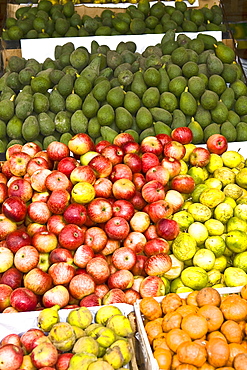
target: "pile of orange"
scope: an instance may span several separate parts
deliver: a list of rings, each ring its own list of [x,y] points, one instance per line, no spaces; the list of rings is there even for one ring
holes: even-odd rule
[[[222,296],[215,289],[208,287],[201,290],[190,293],[186,299],[182,299],[175,293],[171,293],[166,296],[159,302],[151,297],[143,298],[140,302],[140,310],[144,318],[144,324],[148,339],[152,349],[154,357],[157,361],[160,369],[167,370],[247,370],[247,286],[244,286],[241,290],[240,294],[233,294]]]

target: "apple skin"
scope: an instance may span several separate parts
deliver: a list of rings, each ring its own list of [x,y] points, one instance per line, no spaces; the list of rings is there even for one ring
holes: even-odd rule
[[[48,207],[47,203],[41,201],[37,201],[29,204],[27,208],[27,215],[32,222],[38,222],[36,223],[46,224],[51,216],[52,214]]]
[[[27,153],[22,152],[19,152],[12,154],[9,160],[9,169],[12,174],[12,175],[22,177],[20,176],[24,176],[26,173],[27,165],[31,158]]]
[[[145,232],[149,226],[151,221],[149,216],[146,212],[138,211],[133,216],[130,221],[130,224],[132,231],[143,232]]]
[[[58,235],[63,228],[66,224],[65,220],[63,216],[64,215],[53,215],[48,219],[47,224],[47,231],[54,233],[56,235]],[[66,213],[66,210],[65,211]]]
[[[38,368],[41,368],[45,366],[52,366],[56,364],[58,356],[58,352],[56,348],[53,344],[48,342],[45,342],[40,344],[33,349],[31,353],[31,360],[34,366]]]
[[[14,258],[14,264],[17,269],[23,273],[26,273],[34,268],[38,265],[39,259],[39,253],[37,249],[32,245],[27,245],[29,246],[24,246],[22,247],[15,253]]]
[[[13,291],[13,289],[8,285],[1,283],[0,284],[0,312],[3,312],[4,309],[10,306],[10,296]]]
[[[144,278],[140,285],[140,294],[142,298],[147,297],[156,297],[165,295],[165,287],[164,283],[160,277],[156,276],[148,276]]]
[[[118,303],[126,303],[126,298],[125,294],[121,289],[117,288],[112,288],[114,289],[109,290],[106,294],[103,299],[103,305],[106,305]]]
[[[89,274],[85,273],[84,274],[80,274],[73,277],[70,282],[69,287],[69,291],[72,296],[77,299],[81,299],[86,296],[90,294],[94,293],[95,287],[95,283],[93,279]]]
[[[169,174],[168,170],[161,166],[161,165],[150,168],[146,173],[146,175],[145,177],[147,182],[152,181],[150,180],[155,180],[161,183],[163,186],[167,184],[169,180]]]
[[[134,195],[136,190],[134,184],[131,180],[123,178],[116,180],[113,184],[112,191],[115,198],[118,199],[123,199],[127,200],[131,199]]]
[[[96,175],[92,168],[88,165],[82,166],[83,165],[79,165],[74,168],[70,174],[70,180],[74,186],[77,182],[85,181],[93,185],[95,183],[96,179]]]
[[[79,166],[79,162],[73,157],[68,156],[63,158],[58,162],[57,169],[57,170],[63,173],[69,178],[71,173],[73,170],[75,168]]]
[[[172,261],[169,255],[165,253],[161,252],[163,253],[158,253],[154,255],[148,257],[148,258],[145,263],[144,267],[147,274],[147,275],[152,276],[161,276],[172,268]]]
[[[145,236],[147,240],[150,240],[158,237],[157,231],[156,229],[156,225],[151,224],[146,230],[144,233]]]
[[[156,227],[158,236],[165,239],[169,241],[172,240],[173,240],[178,236],[180,229],[179,230],[179,225],[175,220],[167,219],[161,219],[157,222]]]
[[[169,189],[171,190],[169,190],[167,191],[165,197],[165,201],[172,207],[173,211],[173,213],[178,211],[182,207],[184,203],[184,199],[182,195],[178,191]]]
[[[17,196],[25,203],[29,201],[32,198],[33,194],[33,190],[29,182],[26,180],[22,178],[21,178],[13,181],[8,187],[8,196]]]
[[[54,161],[51,160],[48,155],[47,151],[43,150],[40,151],[34,155],[34,159],[36,157],[40,157],[44,158],[47,162],[49,166],[49,168],[51,171],[54,167]]]
[[[3,273],[0,279],[0,284],[5,284],[11,287],[13,290],[19,287],[22,285],[23,273],[19,271],[16,267],[11,267]]]
[[[85,245],[80,245],[76,250],[73,257],[74,257],[74,259],[73,261],[76,266],[80,268],[85,268],[87,264],[94,256],[94,252],[91,246]]]
[[[109,144],[111,145],[106,146],[101,152],[102,155],[109,159],[112,163],[112,165],[114,165],[122,162],[124,154],[122,149],[118,146],[113,144]]]
[[[38,301],[37,295],[36,295],[29,289],[22,287],[15,289],[12,293],[10,297],[10,302],[12,307],[21,312],[34,311],[37,305]]]
[[[125,290],[126,302],[127,304],[134,305],[134,304],[137,300],[141,299],[141,297],[140,293],[133,289],[134,288],[130,288]]]
[[[13,344],[17,346],[21,347],[21,345],[20,336],[17,334],[9,334],[7,335],[2,339],[0,343],[0,347],[7,344]]]
[[[195,148],[194,148],[190,155],[189,160],[190,164],[193,166],[201,167],[205,167],[209,162],[210,158],[210,151],[207,149],[201,147],[197,147]]]
[[[25,227],[14,231],[7,235],[6,240],[6,244],[9,249],[14,253],[15,253],[22,247],[26,245],[30,245],[31,243],[31,238],[26,231]]]
[[[52,277],[47,273],[38,268],[34,268],[28,272],[24,277],[24,287],[30,290],[37,295],[42,295],[53,286],[53,284]]]
[[[48,146],[46,150],[49,158],[53,161],[59,161],[66,157],[68,157],[70,154],[69,148],[66,144],[56,141],[52,141]]]
[[[102,255],[107,256],[112,254],[116,249],[120,248],[120,241],[118,240],[110,239],[108,238],[107,242],[104,248],[103,250],[102,248],[102,252],[101,250]]]
[[[37,223],[32,223],[28,224],[27,228],[27,232],[29,236],[33,237],[35,233],[39,232],[43,232],[48,230],[47,229],[46,225],[44,225]]]
[[[21,366],[23,359],[23,352],[22,348],[13,344],[7,344],[1,347],[0,348],[0,358],[1,368],[4,370],[16,370]]]
[[[69,150],[73,153],[77,155],[81,155],[89,151],[94,151],[95,147],[95,146],[91,138],[86,134],[82,133],[78,133],[69,140],[68,145]]]
[[[159,181],[155,180],[151,180],[144,184],[141,191],[142,196],[147,203],[151,203],[159,200],[163,200],[165,196],[165,192],[164,187]]]
[[[22,147],[21,152],[24,152],[30,155],[31,158],[33,158],[37,153],[41,151],[41,147],[37,144],[33,142],[29,142],[25,143]]]
[[[112,256],[112,262],[115,267],[120,270],[122,269],[131,270],[135,264],[136,263],[136,259],[137,257],[135,252],[131,249],[127,247],[121,247],[115,251]]]
[[[40,192],[44,192],[47,191],[46,185],[45,181],[47,177],[51,172],[51,170],[49,169],[41,169],[36,171],[31,175],[30,182],[30,183],[34,191]]]
[[[113,217],[108,221],[106,222],[105,227],[105,231],[108,237],[112,239],[118,240],[122,240],[126,238],[129,233],[130,229],[129,224],[123,217]]]
[[[19,144],[14,144],[7,148],[6,153],[6,157],[7,161],[9,160],[11,156],[15,153],[21,152],[23,145]]]
[[[176,141],[184,145],[187,144],[189,144],[193,139],[193,134],[190,128],[188,127],[178,127],[171,131],[171,137],[173,141]]]
[[[36,345],[36,341],[37,339],[45,336],[44,332],[41,330],[36,328],[33,328],[29,329],[21,335],[20,340],[21,343],[26,353],[30,353]]]
[[[73,356],[75,354],[71,353],[61,353],[63,354],[59,354],[58,357],[56,364],[56,370],[67,370],[69,368],[69,364],[70,360]]]
[[[153,153],[144,153],[141,158],[142,162],[142,172],[145,173],[151,168],[159,165],[160,163],[158,156]]]
[[[25,203],[18,197],[16,196],[13,196],[6,198],[2,205],[2,211],[4,215],[12,221],[17,223],[21,222],[25,219],[27,211],[27,207]]]
[[[108,240],[108,238],[106,232],[101,228],[97,226],[92,226],[87,229],[85,233],[85,239],[84,243],[92,248],[95,254],[96,253],[101,252],[105,247]]]
[[[160,253],[168,253],[168,252],[170,248],[169,244],[165,239],[161,238],[155,238],[148,241],[147,242],[144,247],[144,251],[145,255],[149,257]]]
[[[179,173],[181,169],[181,165],[180,161],[175,158],[165,156],[162,160],[161,162],[161,166],[165,168],[169,173],[169,177],[170,179],[179,174]]]
[[[48,271],[48,273],[54,285],[67,285],[75,275],[76,274],[76,270],[74,266],[65,262],[59,262],[51,265]],[[51,287],[50,285],[49,290]]]
[[[89,260],[86,266],[86,271],[93,279],[96,284],[102,284],[106,282],[110,275],[110,271],[109,268],[107,261],[103,258],[97,256]]]
[[[53,190],[47,202],[47,204],[49,208],[50,211],[55,214],[63,214],[69,203],[70,198],[70,194],[67,190],[63,189],[59,189],[57,190]]]
[[[163,155],[166,157],[170,157],[179,160],[181,160],[184,156],[186,152],[186,149],[184,145],[177,141],[172,141],[164,145]]]
[[[105,147],[109,146],[110,145],[112,144],[108,141],[106,140],[102,140],[96,144],[95,147],[95,151],[101,154]]]
[[[71,204],[70,203],[63,214],[64,219],[66,223],[70,223],[75,224],[81,227],[81,226],[85,224],[86,220],[87,211],[86,207],[82,204],[74,203]]]
[[[113,212],[113,217],[122,217],[126,219],[128,221],[131,219],[134,214],[135,210],[133,205],[127,200],[122,199],[120,200],[116,200],[113,204],[112,210]]]
[[[31,199],[32,202],[41,201],[46,203],[49,198],[50,194],[48,191],[39,193],[39,192],[34,191],[33,194],[33,195]]]
[[[83,297],[80,301],[80,307],[88,307],[101,306],[101,298],[94,293],[93,293],[89,295],[85,297]]]
[[[122,163],[114,166],[113,167],[111,173],[109,177],[112,182],[113,183],[118,180],[121,179],[127,179],[131,181],[132,181],[133,175],[132,171],[128,165]]]
[[[37,232],[33,235],[32,240],[32,245],[41,253],[48,253],[55,249],[56,248],[58,244],[58,240],[57,236],[53,233],[48,231],[40,231],[42,232]]]
[[[144,175],[141,173],[135,173],[133,174],[133,178],[132,180],[135,186],[136,190],[136,191],[140,191],[145,183],[147,182]]]
[[[71,264],[73,263],[73,255],[71,251],[65,248],[57,247],[49,253],[49,260],[51,264],[57,263],[60,262],[65,262]]]
[[[137,142],[133,141],[129,141],[127,142],[122,144],[121,147],[123,151],[124,155],[129,153],[133,153],[138,154],[140,151],[140,146]]]
[[[178,175],[172,178],[170,185],[171,189],[175,190],[181,193],[188,194],[192,193],[195,188],[195,182],[192,176],[188,175]]]
[[[117,288],[124,290],[127,289],[131,288],[134,282],[134,277],[132,273],[129,270],[121,269],[110,275],[109,279],[108,280],[108,285],[110,289]]]
[[[121,147],[122,147],[123,144],[129,142],[133,142],[135,141],[132,135],[128,133],[124,133],[124,132],[122,133],[118,133],[120,134],[116,135],[113,141],[113,144],[117,145]]]
[[[112,170],[112,162],[107,158],[100,154],[90,160],[89,164],[88,164],[91,169],[95,172],[97,178],[102,178],[107,177],[111,174]]]
[[[144,249],[144,247],[147,241],[146,237],[140,232],[136,232],[132,231],[134,232],[130,232],[124,241],[123,244],[124,247],[127,247],[131,249],[137,254],[142,253]]]
[[[113,212],[111,204],[107,199],[103,198],[95,198],[88,204],[87,209],[87,213],[91,220],[96,223],[103,223],[108,221],[112,216]]]
[[[27,165],[26,171],[29,176],[30,176],[36,171],[42,169],[50,169],[50,168],[49,164],[45,158],[41,157],[33,157],[35,158],[31,158]]]
[[[94,186],[95,193],[95,197],[97,197],[110,198],[112,195],[112,182],[107,178],[100,178],[96,180],[93,186]]]
[[[42,298],[42,303],[44,307],[49,308],[55,305],[58,305],[62,308],[68,305],[70,297],[68,289],[65,286],[61,285],[56,285],[50,289],[45,292]]]
[[[60,246],[67,249],[72,250],[76,250],[79,246],[83,244],[85,239],[85,232],[82,228],[75,224],[69,224],[64,226],[64,227],[60,232],[58,236],[58,241]]]
[[[129,165],[128,166],[131,170],[133,173],[137,173],[141,172],[142,167],[142,163],[141,158],[137,153],[128,153],[124,155],[123,161],[125,165]]]
[[[2,183],[4,182],[0,183],[0,203],[1,205],[8,196],[8,188],[6,184],[7,183]]]
[[[173,211],[173,209],[171,205],[164,199],[165,200],[160,200],[153,202],[149,204],[148,212],[152,222],[157,223],[159,219],[168,217],[172,215]]]
[[[109,288],[107,284],[98,284],[100,285],[96,285],[95,288],[95,293],[100,299],[104,299],[103,298],[109,290]]]
[[[219,134],[214,134],[209,137],[206,143],[208,149],[210,153],[214,153],[220,155],[227,151],[228,147],[228,142],[226,138],[223,135]]]
[[[156,156],[160,156],[162,154],[163,150],[163,146],[161,142],[157,137],[158,136],[149,136],[145,138],[144,138],[141,143],[140,146],[140,151],[143,153],[152,153],[156,155]]]
[[[68,190],[69,187],[71,182],[65,174],[57,170],[53,170],[46,178],[45,180],[45,184],[46,188],[50,191],[52,191],[56,189],[63,189]]]

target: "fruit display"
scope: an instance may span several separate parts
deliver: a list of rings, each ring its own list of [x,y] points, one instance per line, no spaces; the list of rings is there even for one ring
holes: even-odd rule
[[[199,33],[195,39],[191,39],[185,34],[179,34],[175,41],[175,30],[170,30],[162,38],[158,45],[146,47],[143,53],[136,52],[136,44],[132,41],[120,42],[114,51],[106,45],[99,45],[96,40],[91,41],[91,51],[82,46],[75,48],[73,43],[69,42],[55,47],[53,59],[47,58],[41,63],[32,58],[27,60],[16,56],[11,57],[5,72],[0,80],[0,152],[4,152],[8,146],[17,143],[22,144],[34,140],[42,149],[46,149],[51,141],[60,141],[66,144],[72,136],[78,133],[87,133],[96,143],[103,139],[111,142],[119,132],[130,132],[138,143],[145,137],[163,133],[170,134],[175,127],[187,126],[193,131],[193,144],[205,143],[210,135],[221,133],[230,141],[247,141],[247,90],[242,69],[235,61],[235,54],[233,50],[210,35]]]
[[[171,292],[179,293],[202,289],[206,286],[220,287],[225,286],[232,287],[245,285],[247,281],[246,252],[247,248],[246,197],[246,163],[244,157],[236,151],[227,151],[228,143],[223,135],[212,135],[207,142],[208,149],[191,144],[192,131],[187,127],[173,129],[171,136],[164,134],[146,137],[139,145],[129,133],[120,133],[114,139],[113,144],[103,139],[96,146],[87,134],[77,134],[66,144],[56,141],[51,142],[44,152],[34,143],[16,144],[8,148],[6,154],[7,160],[2,164],[0,176],[1,211],[0,220],[0,274],[0,312],[30,311],[58,305],[62,308],[73,305],[86,307],[119,303],[133,304],[137,299],[152,296],[161,296]]]
[[[134,347],[132,342],[134,334],[134,329],[128,317],[121,311],[119,307],[110,305],[101,307],[95,312],[84,307],[67,311],[65,319],[61,319],[61,311],[58,306],[47,308],[40,312],[35,320],[35,325],[21,333],[10,333],[1,337],[0,346],[0,352],[1,370],[35,369],[50,370],[75,370],[79,369],[92,370],[97,370],[102,369],[106,370],[123,369],[127,367],[134,356]]]
[[[131,34],[137,35],[151,33],[164,33],[173,28],[177,32],[225,31],[226,27],[223,23],[223,17],[221,8],[217,5],[213,5],[211,8],[205,7],[201,9],[195,9],[188,7],[185,2],[175,1],[175,7],[165,4],[159,1],[151,3],[147,0],[141,0],[137,5],[131,4],[120,13],[110,9],[103,10],[100,16],[79,15],[73,2],[69,1],[64,4],[57,4],[53,5],[49,0],[41,0],[37,6],[26,6],[16,9],[15,16],[6,18],[6,26],[2,33],[3,40],[19,40],[25,38],[30,39],[37,38],[91,36],[101,36]]]
[[[246,332],[247,302],[246,284],[238,294],[228,294],[221,296],[217,290],[209,287],[189,294],[185,299],[174,293],[170,293],[158,301],[151,297],[142,299],[135,309],[142,334],[145,336],[146,350],[151,353],[150,358],[152,369],[175,370],[217,370],[245,370],[247,365]]]

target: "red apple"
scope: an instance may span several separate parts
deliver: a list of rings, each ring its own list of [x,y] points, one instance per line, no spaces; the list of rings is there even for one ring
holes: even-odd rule
[[[41,147],[37,144],[33,142],[29,142],[25,143],[22,147],[21,152],[24,152],[28,154],[32,157],[34,157],[37,153],[41,151]]]
[[[33,237],[34,234],[38,232],[48,231],[47,230],[47,229],[46,225],[44,225],[37,223],[32,223],[28,224],[27,228],[27,232],[30,237]]]
[[[179,225],[176,221],[171,219],[164,218],[162,219],[161,219],[157,222],[156,227],[158,236],[167,240],[173,240],[178,236],[180,229],[179,230]]]
[[[135,186],[136,190],[136,191],[140,191],[141,190],[143,186],[146,182],[145,176],[141,173],[135,173],[133,174],[133,178],[132,180]]]
[[[111,174],[112,170],[112,164],[110,160],[102,155],[99,154],[90,160],[89,164],[88,164],[91,169],[95,172],[97,178],[107,177]]]
[[[142,172],[145,173],[151,168],[159,165],[160,163],[158,156],[153,153],[144,153],[141,158],[142,162]]]
[[[37,339],[45,337],[45,335],[43,331],[39,329],[35,328],[30,328],[32,329],[29,329],[21,335],[20,340],[21,343],[26,353],[30,353],[35,347],[37,344]]]
[[[74,354],[72,353],[70,353],[66,352],[68,353],[63,353],[58,355],[57,363],[56,364],[56,370],[68,370],[69,366],[70,359],[72,358]]]
[[[0,279],[0,284],[5,284],[11,287],[13,290],[21,286],[22,285],[22,281],[23,275],[16,267],[11,267],[3,273]]]
[[[117,288],[124,290],[132,287],[134,281],[134,277],[132,273],[129,270],[121,269],[110,275],[109,279],[108,280],[108,285],[110,289]]]
[[[113,165],[112,171],[110,175],[110,179],[113,183],[114,182],[120,179],[127,179],[131,181],[132,181],[133,174],[132,171],[128,165],[124,164],[121,163],[114,166]]]
[[[142,252],[147,241],[145,236],[140,232],[130,232],[124,241],[123,244],[124,247],[127,247],[131,249],[137,254]]]
[[[155,136],[146,136],[142,141],[140,145],[140,149],[142,153],[152,153],[156,155],[157,156],[161,155],[163,151],[163,146],[160,140]]]
[[[142,195],[140,191],[135,191],[135,192],[134,196],[130,199],[131,204],[133,205],[135,210],[137,210],[141,211],[147,204]]]
[[[127,153],[126,155],[125,153],[123,160],[124,164],[128,166],[131,170],[133,173],[137,173],[141,172],[142,168],[142,161],[140,156],[136,153]]]
[[[85,233],[85,244],[91,247],[95,253],[101,252],[105,247],[108,239],[106,232],[101,228],[97,226],[93,226],[93,227],[88,228]]]
[[[61,285],[57,285],[52,288],[46,291],[43,296],[42,299],[42,303],[44,307],[51,307],[55,305],[59,305],[62,308],[68,305],[70,297],[68,289],[65,286]]]
[[[186,149],[184,145],[177,141],[172,141],[170,142],[165,144],[164,146],[163,155],[166,157],[170,157],[179,160],[181,160],[184,156],[186,152]]]
[[[168,190],[165,196],[165,201],[168,202],[168,203],[173,210],[173,213],[177,212],[183,205],[184,203],[184,199],[182,195],[182,194],[175,190]]]
[[[85,224],[86,220],[87,210],[85,206],[82,204],[75,203],[68,205],[68,206],[63,214],[64,220],[66,223],[70,223],[75,224],[81,227],[81,226]]]
[[[46,159],[42,157],[33,157],[35,158],[31,158],[27,165],[26,171],[29,176],[31,176],[35,171],[43,169],[50,169],[49,163],[48,163]]]
[[[91,220],[96,223],[103,223],[108,221],[112,216],[113,212],[111,204],[107,199],[101,198],[95,198],[88,204],[87,209],[87,213]]]
[[[59,161],[66,157],[68,157],[70,153],[69,151],[69,147],[65,144],[61,142],[56,141],[52,141],[48,146],[46,150],[49,157],[52,161]]]
[[[27,153],[21,152],[13,153],[9,160],[9,169],[12,174],[16,176],[24,176],[26,172],[27,166],[28,163],[31,158]]]
[[[121,240],[125,239],[129,233],[130,229],[128,222],[122,217],[112,217],[105,225],[105,231],[108,237],[112,239]]]
[[[167,143],[172,141],[172,140],[171,136],[170,136],[166,134],[159,134],[155,136],[159,139],[163,146]]]
[[[94,256],[94,252],[91,246],[85,245],[80,245],[76,250],[74,254],[74,264],[80,268],[85,268],[87,264]]]
[[[56,235],[54,233],[47,231],[42,231],[34,234],[32,238],[32,245],[41,253],[48,253],[50,252],[56,248],[58,244],[58,240]]]
[[[54,285],[67,285],[75,275],[76,271],[75,267],[70,264],[66,262],[59,262],[51,265],[48,271],[48,273],[52,279]]]
[[[141,282],[140,289],[140,294],[142,298],[147,297],[156,297],[165,295],[165,287],[164,283],[160,277],[156,276],[148,276]]]
[[[77,225],[75,224],[67,224],[69,225],[65,225],[58,235],[58,237],[59,245],[64,248],[71,250],[75,250],[81,245],[84,243],[85,235],[85,231]]]
[[[72,184],[75,184],[79,182],[85,181],[93,185],[95,183],[96,179],[96,175],[92,168],[88,165],[84,165],[84,166],[79,165],[74,168],[70,174],[70,182],[71,180]]]
[[[135,141],[132,135],[128,133],[122,132],[124,133],[118,133],[120,134],[116,135],[113,141],[113,144],[117,145],[121,147],[124,143],[129,142]]]
[[[101,252],[104,256],[106,256],[112,254],[116,249],[120,248],[120,242],[119,240],[109,239],[108,239],[106,244],[104,248]]]
[[[129,141],[127,142],[122,144],[121,147],[125,155],[126,154],[130,153],[134,153],[138,154],[140,150],[140,146],[137,142],[133,141]]]
[[[208,139],[206,143],[208,149],[210,153],[214,153],[220,155],[227,151],[228,147],[228,142],[225,136],[224,136],[220,134],[212,134]]]
[[[15,254],[14,257],[14,263],[16,268],[20,271],[24,273],[26,273],[34,268],[38,265],[39,259],[39,253],[37,249],[33,246],[31,245],[21,247]]]
[[[158,253],[156,254],[148,257],[148,259],[146,260],[144,268],[146,272],[149,276],[161,276],[172,268],[172,261],[169,255],[165,253]]]
[[[163,200],[165,196],[165,192],[164,187],[159,181],[155,180],[152,180],[143,185],[141,192],[142,196],[147,203],[151,203],[159,200]]]
[[[159,219],[169,217],[173,213],[173,209],[171,205],[165,200],[159,200],[149,204],[148,212],[151,219],[156,224]]]
[[[71,251],[67,249],[59,247],[56,248],[50,252],[49,257],[50,263],[52,264],[60,262],[66,262],[70,264],[74,263],[73,262],[73,256]]]
[[[125,294],[121,289],[117,288],[112,288],[114,289],[109,290],[106,294],[103,299],[103,305],[107,305],[119,303],[126,303],[126,298]]]
[[[137,257],[135,252],[131,249],[127,247],[121,247],[114,252],[112,256],[112,262],[115,267],[120,270],[122,269],[131,270],[135,264],[136,263],[136,259]]]
[[[92,139],[91,140],[90,136],[84,133],[78,133],[70,139],[68,143],[68,147],[70,151],[77,155],[81,155],[89,151],[93,151],[95,147],[95,146]]]
[[[132,181],[128,179],[123,178],[116,180],[113,184],[112,191],[115,198],[118,199],[123,199],[127,200],[131,199],[134,195],[136,190],[135,191],[135,186],[133,182]]]
[[[8,160],[4,162],[3,163],[1,167],[1,170],[4,175],[7,179],[7,180],[11,178],[13,175],[11,171],[10,170],[10,161]]]
[[[48,231],[53,233],[57,236],[66,224],[64,217],[61,215],[53,215],[48,219],[47,224],[47,229]],[[66,210],[65,211],[66,213]]]
[[[12,293],[10,297],[10,302],[12,307],[21,312],[33,311],[36,308],[38,301],[37,295],[31,291],[31,290],[24,287],[20,287],[20,288],[15,289]]]
[[[6,245],[4,241],[3,243],[0,244],[0,273],[3,273],[13,266],[14,259],[14,255],[13,254],[5,245]]]
[[[80,301],[80,307],[88,307],[101,306],[101,298],[94,293],[92,293],[87,296],[82,298]]]
[[[22,178],[14,180],[9,186],[8,189],[8,195],[9,197],[13,196],[17,196],[18,197],[25,203],[29,201],[32,198],[33,194],[33,190],[30,183],[26,180]]]
[[[145,177],[147,182],[154,180],[155,180],[162,184],[163,186],[167,184],[169,180],[169,174],[168,170],[160,165],[151,168],[148,170]]]
[[[1,205],[8,196],[8,188],[6,184],[2,182],[1,184],[0,182],[0,203]]]
[[[15,196],[11,196],[4,201],[2,205],[2,211],[5,216],[12,221],[18,223],[24,220],[26,216],[27,211],[27,207],[26,205],[19,197]]]
[[[45,366],[52,366],[56,364],[58,356],[58,352],[56,348],[53,344],[48,342],[45,342],[40,344],[33,349],[31,353],[31,360],[33,364],[36,368],[41,368]]]
[[[52,285],[52,277],[47,273],[38,268],[34,268],[28,272],[24,277],[24,287],[27,288],[37,295],[43,295],[47,290],[51,289]]]
[[[187,144],[189,144],[193,139],[193,134],[190,128],[188,127],[178,127],[171,131],[171,137],[173,141],[176,141],[184,145]]]
[[[144,270],[144,276],[140,275],[138,275],[134,276],[134,282],[132,286],[132,290],[133,289],[138,292],[140,291],[140,287],[141,283],[144,279],[144,278],[146,275],[146,274]],[[145,261],[147,260],[147,256],[145,260]]]
[[[8,344],[13,344],[17,346],[21,347],[21,345],[20,336],[17,334],[9,334],[7,335],[1,340],[0,345],[1,346]]]
[[[27,214],[29,218],[32,222],[36,222],[42,224],[46,224],[51,216],[52,214],[48,207],[47,203],[41,201],[37,201],[29,204],[27,210]]]
[[[137,300],[141,299],[141,297],[140,293],[133,289],[134,288],[130,288],[126,290],[125,289],[126,302],[127,304],[134,305],[134,304]]]
[[[47,204],[51,212],[55,214],[63,214],[69,203],[70,198],[70,194],[67,190],[63,189],[59,189],[57,190],[53,190],[47,202]]]
[[[195,188],[195,182],[192,176],[188,175],[184,174],[186,175],[178,175],[174,177],[173,178],[171,181],[170,186],[172,190],[175,190],[181,193],[188,194],[192,193]]]
[[[104,148],[112,144],[108,141],[106,140],[102,140],[96,144],[95,147],[95,151],[101,154]]]
[[[86,272],[92,277],[96,284],[101,284],[106,282],[110,275],[110,272],[109,267],[107,261],[102,258],[103,257],[97,257],[97,256],[89,260],[86,266]]]
[[[17,250],[26,245],[30,245],[31,243],[31,238],[23,227],[14,231],[7,235],[6,240],[6,246],[14,253],[18,252],[17,251]]]
[[[181,169],[181,165],[180,161],[174,158],[170,157],[164,157],[161,162],[161,166],[165,168],[169,173],[169,177],[170,179],[179,174],[179,173]]]
[[[73,157],[68,156],[63,158],[58,162],[57,169],[57,170],[61,172],[67,176],[69,179],[71,173],[75,168],[79,166],[79,162]]]
[[[93,279],[89,274],[85,273],[84,274],[80,274],[73,277],[70,282],[69,287],[69,291],[72,296],[77,299],[81,299],[86,296],[92,293],[94,293],[95,287],[95,283]]]
[[[149,226],[150,224],[150,218],[148,214],[145,212],[139,211],[134,214],[135,215],[131,218],[130,223],[131,229],[134,231],[141,232],[145,232]]]
[[[43,192],[47,191],[46,184],[45,182],[47,177],[51,172],[51,170],[49,169],[42,169],[36,171],[32,174],[30,179],[30,183],[33,189],[34,190],[38,192]]]
[[[63,189],[68,190],[68,189],[70,186],[70,181],[67,176],[63,173],[57,170],[53,170],[46,178],[45,182],[46,188],[50,191],[52,191],[58,189]]]
[[[193,149],[189,158],[189,161],[192,166],[203,167],[204,167],[209,163],[210,157],[210,151],[207,149],[201,147],[197,147]]]
[[[11,145],[11,146],[7,148],[6,153],[6,159],[9,160],[11,156],[15,153],[21,152],[23,145],[19,144],[15,144]]]
[[[95,288],[95,293],[100,299],[104,299],[103,298],[109,290],[109,288],[107,284],[98,284],[100,285],[96,285]]]
[[[144,251],[145,255],[149,257],[160,253],[168,253],[169,249],[170,249],[169,244],[165,239],[161,238],[155,238],[150,240],[149,240],[144,247]]]
[[[54,167],[54,161],[53,161],[50,159],[46,150],[42,150],[40,151],[33,156],[36,157],[41,157],[45,159],[49,165],[49,169],[52,170]]]
[[[95,193],[95,197],[99,197],[108,198],[112,196],[112,182],[107,178],[100,178],[95,181],[94,186]]]
[[[3,312],[4,309],[10,306],[10,297],[13,290],[10,286],[2,283],[0,283],[0,312]]]
[[[21,366],[23,359],[23,351],[20,347],[13,344],[7,344],[1,347],[0,348],[0,359],[1,369],[4,370],[17,370]]]
[[[106,146],[101,152],[102,155],[107,158],[112,162],[112,165],[114,165],[122,162],[124,154],[122,149],[118,146],[113,144],[109,144],[111,145]]]
[[[155,225],[150,225],[146,230],[144,233],[145,236],[147,240],[150,240],[154,238],[157,238],[158,236],[157,232],[156,227]]]

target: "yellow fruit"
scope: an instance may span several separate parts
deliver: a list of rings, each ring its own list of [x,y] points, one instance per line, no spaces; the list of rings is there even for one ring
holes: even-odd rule
[[[217,169],[223,167],[223,161],[221,157],[217,154],[211,153],[210,155],[210,159],[208,165],[206,167],[208,171],[208,172],[212,173]]]
[[[72,190],[71,194],[74,201],[81,204],[85,204],[88,203],[93,200],[95,196],[95,192],[94,188],[90,183],[86,182],[80,182],[76,184],[75,184]]]
[[[238,152],[234,151],[227,151],[222,154],[222,158],[224,165],[225,166],[230,168],[234,168],[239,166],[242,161],[242,157]]]

